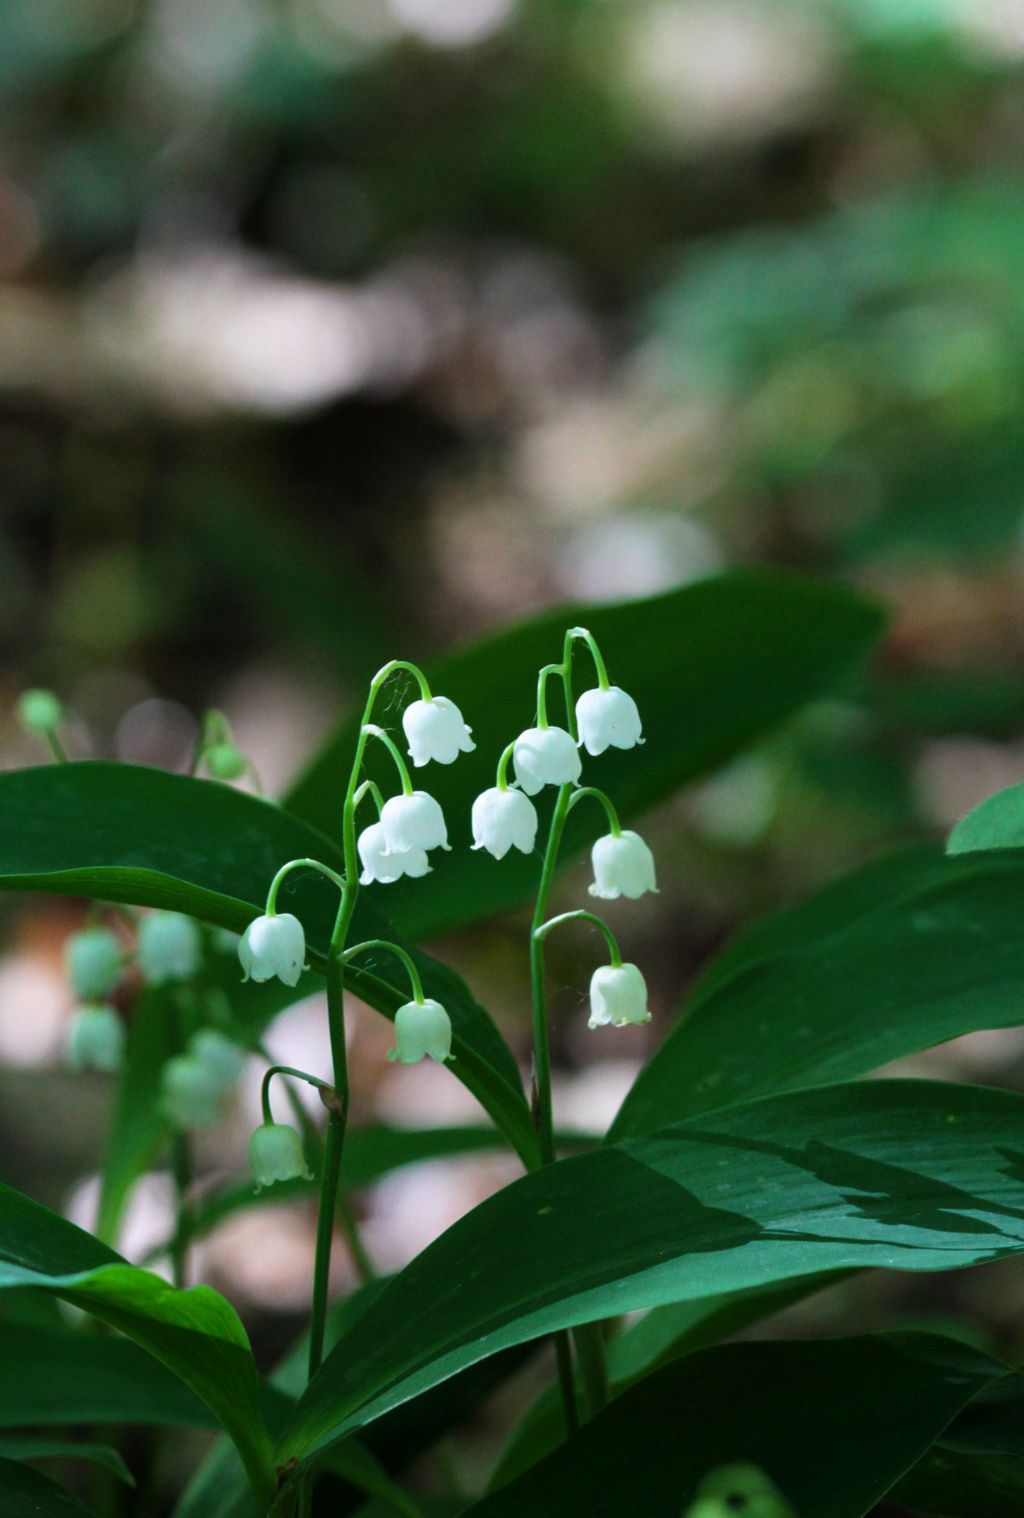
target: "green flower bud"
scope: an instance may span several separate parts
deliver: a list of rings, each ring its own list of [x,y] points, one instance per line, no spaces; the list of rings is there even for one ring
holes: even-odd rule
[[[434,999],[428,998],[421,1003],[409,1002],[399,1008],[395,1017],[396,1048],[388,1052],[388,1060],[399,1060],[404,1064],[418,1063],[427,1055],[441,1063],[450,1057],[452,1030],[450,1019],[444,1007]]]
[[[17,713],[19,721],[24,729],[29,732],[44,735],[55,730],[62,719],[62,709],[61,704],[53,692],[43,689],[33,689],[23,693],[17,704]]]
[[[211,775],[222,781],[230,781],[238,779],[246,772],[246,761],[232,743],[220,742],[207,749],[204,756],[207,767]]]
[[[305,1161],[301,1137],[297,1130],[289,1124],[265,1123],[255,1130],[249,1144],[249,1163],[258,1190],[273,1183],[301,1177],[308,1179],[312,1177]]]
[[[708,1474],[699,1485],[694,1502],[685,1510],[684,1518],[796,1518],[795,1512],[769,1477],[755,1465],[743,1462],[720,1467]]]
[[[206,1127],[217,1122],[221,1114],[221,1101],[224,1091],[223,1083],[213,1068],[192,1054],[173,1056],[164,1066],[160,1076],[158,1106],[161,1113],[174,1127],[184,1130]]]
[[[244,1067],[246,1056],[245,1051],[223,1034],[213,1029],[204,1029],[193,1035],[189,1041],[188,1054],[208,1068],[218,1082],[222,1091],[227,1091],[236,1083]]]
[[[189,979],[199,967],[202,951],[202,940],[198,926],[191,918],[175,912],[162,911],[144,918],[139,928],[137,947],[137,956],[140,969],[146,981],[153,985],[160,985],[169,981]]]
[[[125,1043],[125,1031],[123,1023],[114,1008],[103,1005],[87,1005],[79,1008],[73,1013],[67,1028],[65,1048],[67,1062],[72,1069],[90,1069],[113,1074],[121,1067]]]
[[[65,964],[68,977],[75,994],[84,1000],[101,998],[111,991],[120,979],[122,967],[122,950],[115,935],[107,929],[95,928],[71,935],[65,946]]]

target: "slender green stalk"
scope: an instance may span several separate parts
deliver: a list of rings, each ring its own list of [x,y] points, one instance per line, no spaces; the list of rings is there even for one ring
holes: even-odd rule
[[[70,763],[70,756],[56,730],[51,728],[47,730],[45,735],[55,759],[59,763]]]
[[[410,954],[400,946],[385,940],[376,939],[365,941],[345,951],[340,957],[344,966],[356,955],[374,948],[385,949],[396,955],[403,963],[409,975],[414,1001],[422,1006],[424,999],[422,984],[417,968]]]
[[[541,941],[554,927],[571,920],[585,920],[598,928],[606,939],[609,948],[610,962],[614,968],[621,968],[622,962],[617,940],[608,925],[594,913],[582,909],[578,909],[557,915],[534,930],[535,937]]]
[[[186,1132],[176,1131],[172,1139],[172,1167],[175,1197],[175,1226],[170,1249],[173,1285],[180,1288],[187,1284],[187,1264],[189,1231],[184,1198],[192,1179],[190,1141]]]
[[[337,1199],[337,1216],[343,1232],[357,1273],[364,1284],[376,1278],[377,1274],[376,1268],[366,1249],[359,1232],[359,1228],[343,1188],[339,1188]]]
[[[582,798],[591,797],[597,800],[603,807],[607,815],[612,836],[621,837],[621,826],[616,809],[608,796],[598,788],[592,787],[580,787],[575,789],[570,799],[570,807],[575,806]]]
[[[310,1334],[309,1373],[310,1380],[319,1368],[323,1357],[323,1345],[327,1306],[327,1284],[336,1206],[336,1199],[344,1139],[344,1117],[333,1111],[329,1114],[320,1180],[320,1200],[315,1251],[314,1288]]]

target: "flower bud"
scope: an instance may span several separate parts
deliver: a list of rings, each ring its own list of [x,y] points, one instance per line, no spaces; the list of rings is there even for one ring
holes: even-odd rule
[[[600,755],[610,746],[627,749],[645,741],[641,736],[641,721],[635,700],[619,687],[613,686],[606,690],[596,688],[588,690],[581,695],[576,706],[576,718],[581,741],[591,755]]]
[[[244,980],[252,979],[260,984],[276,976],[286,985],[295,987],[303,971],[306,953],[304,932],[301,922],[293,914],[283,913],[274,916],[264,915],[253,920],[246,929],[238,946],[237,953],[244,972]]]
[[[74,1069],[89,1069],[114,1074],[122,1065],[126,1038],[124,1025],[114,1008],[104,1005],[85,1005],[75,1010],[67,1026],[65,1048],[67,1064]]]
[[[738,1513],[743,1518],[795,1518],[794,1510],[769,1477],[753,1463],[741,1462],[714,1470],[701,1481],[693,1503],[686,1509],[683,1518],[730,1518]]]
[[[23,693],[17,704],[17,716],[22,727],[29,732],[44,735],[55,730],[62,719],[62,706],[54,693],[45,689],[33,689]]]
[[[206,1127],[215,1123],[220,1117],[223,1086],[217,1074],[210,1066],[190,1053],[171,1057],[161,1071],[157,1106],[160,1112],[174,1127],[184,1130]]]
[[[558,786],[578,780],[582,767],[577,745],[566,730],[556,727],[526,729],[516,740],[513,747],[513,764],[517,782],[528,796],[536,795],[546,783]]]
[[[382,823],[378,822],[369,826],[360,833],[356,845],[364,868],[359,880],[364,886],[373,882],[392,883],[404,875],[417,878],[429,872],[430,868],[426,853],[422,848],[413,848],[400,852],[388,851]]]
[[[480,794],[475,800],[472,807],[473,849],[485,848],[500,861],[513,845],[526,854],[533,851],[538,825],[538,817],[533,804],[521,791],[492,787]]]
[[[231,742],[219,742],[206,749],[203,758],[209,772],[214,778],[224,781],[238,780],[245,772],[247,762]]]
[[[621,896],[636,899],[649,891],[657,892],[654,861],[651,851],[643,839],[634,831],[624,829],[619,837],[609,834],[598,839],[592,847],[592,863],[595,879],[589,890],[590,895],[605,899],[616,899]]]
[[[246,1051],[223,1034],[214,1029],[203,1029],[193,1035],[188,1042],[188,1053],[211,1071],[223,1092],[230,1090],[239,1078],[245,1065]]]
[[[453,763],[460,752],[471,752],[477,747],[470,737],[471,730],[466,724],[458,707],[444,696],[413,701],[403,713],[402,723],[409,746],[409,752],[415,766],[419,767],[432,760],[445,764]]]
[[[175,912],[161,911],[146,917],[140,924],[137,943],[137,957],[140,969],[146,981],[152,985],[160,985],[169,981],[189,979],[199,968],[202,950],[202,941],[199,927],[191,918]]]
[[[112,932],[104,928],[94,928],[71,935],[65,944],[65,965],[69,981],[75,994],[84,1000],[103,997],[114,988],[121,976],[123,956],[119,942]]]
[[[645,981],[637,966],[627,963],[619,967],[608,965],[599,967],[592,976],[590,986],[591,1013],[588,1024],[590,1028],[611,1024],[617,1026],[646,1023],[652,1017],[646,1006],[647,992]]]
[[[409,1002],[399,1008],[395,1017],[396,1048],[388,1052],[389,1060],[397,1060],[406,1065],[419,1062],[427,1055],[437,1062],[444,1062],[450,1055],[452,1032],[450,1018],[442,1005],[435,1000],[428,998],[421,1003]]]
[[[394,796],[384,803],[380,819],[388,851],[402,853],[416,848],[426,850],[439,847],[449,849],[445,820],[439,803],[425,791],[415,791],[410,795]]]
[[[311,1173],[305,1162],[301,1136],[291,1124],[265,1123],[255,1130],[250,1140],[248,1152],[250,1166],[257,1190],[276,1182],[299,1178],[311,1179]]]

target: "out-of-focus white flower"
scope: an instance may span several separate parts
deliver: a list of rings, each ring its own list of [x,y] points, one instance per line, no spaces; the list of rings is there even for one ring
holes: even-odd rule
[[[385,802],[381,812],[381,822],[388,851],[404,853],[414,849],[429,850],[439,847],[449,849],[445,820],[439,803],[425,791],[415,791],[408,795],[395,796]]]
[[[526,729],[516,740],[513,747],[513,764],[517,782],[528,796],[536,795],[546,783],[558,786],[578,780],[582,767],[577,745],[566,730],[556,727]]]
[[[538,817],[532,802],[520,791],[493,787],[486,790],[475,799],[472,808],[473,849],[485,848],[497,859],[501,860],[513,845],[525,853],[532,852],[538,827]]]
[[[215,1069],[189,1053],[172,1057],[164,1066],[160,1078],[158,1100],[159,1111],[174,1127],[185,1130],[210,1126],[219,1120],[224,1089]]]
[[[422,1002],[409,1002],[399,1008],[395,1017],[396,1048],[388,1052],[388,1058],[407,1065],[419,1062],[428,1055],[437,1062],[444,1062],[450,1055],[452,1029],[450,1019],[444,1007],[434,999],[427,998]]]
[[[613,686],[606,690],[595,688],[585,691],[576,703],[576,717],[581,742],[592,756],[600,755],[610,746],[627,749],[644,742],[639,712],[634,699],[619,687]]]
[[[137,955],[139,966],[144,978],[152,985],[160,985],[169,981],[189,979],[199,967],[202,950],[202,941],[199,927],[191,918],[175,912],[166,911],[155,913],[143,919],[138,932]]]
[[[263,1124],[255,1130],[250,1140],[248,1154],[251,1171],[258,1190],[277,1182],[297,1178],[311,1179],[311,1173],[306,1164],[300,1133],[290,1125],[273,1122]]]
[[[418,699],[408,706],[402,716],[402,723],[409,746],[409,752],[415,766],[422,766],[432,760],[446,765],[454,762],[460,752],[471,752],[477,747],[470,737],[471,730],[466,724],[458,707],[448,698],[442,696],[429,699]]]
[[[106,928],[94,928],[71,935],[65,946],[65,961],[68,978],[75,994],[84,1000],[104,997],[120,980],[123,958],[121,948],[115,935]]]
[[[219,780],[227,782],[237,780],[246,772],[246,759],[231,742],[220,742],[212,745],[204,751],[203,760],[211,776]]]
[[[295,986],[303,972],[305,961],[305,939],[302,924],[293,914],[283,913],[274,916],[264,915],[253,920],[246,929],[238,946],[237,953],[244,972],[244,979],[263,983],[276,975],[288,986]]]
[[[643,1024],[650,1021],[651,1015],[647,1008],[647,988],[643,977],[636,965],[627,963],[617,967],[606,965],[598,968],[591,977],[590,992],[591,1012],[588,1025],[591,1029],[605,1025]]]
[[[35,689],[24,692],[17,702],[17,714],[20,724],[26,731],[43,735],[55,731],[62,719],[62,710],[61,703],[53,692],[43,689]]]
[[[616,899],[622,895],[634,900],[647,892],[657,892],[654,860],[650,848],[636,832],[624,829],[619,837],[609,833],[594,842],[591,855],[595,881],[589,888],[590,895],[604,899]]]
[[[356,844],[363,867],[359,883],[366,885],[374,882],[391,883],[406,875],[417,878],[429,872],[430,868],[426,853],[422,848],[412,848],[401,852],[389,851],[383,826],[379,821],[369,826],[360,833]]]
[[[91,1069],[106,1073],[115,1073],[122,1065],[126,1037],[124,1024],[114,1008],[104,1005],[87,1005],[79,1008],[73,1013],[68,1025],[65,1046],[67,1063],[74,1069]]]
[[[230,1090],[239,1078],[245,1065],[246,1052],[227,1036],[214,1029],[203,1029],[193,1035],[188,1042],[188,1053],[206,1066],[216,1077],[223,1091]]]

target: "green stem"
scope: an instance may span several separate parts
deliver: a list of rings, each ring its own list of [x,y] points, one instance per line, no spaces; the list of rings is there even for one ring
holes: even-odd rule
[[[578,909],[555,916],[534,930],[535,937],[542,940],[554,927],[571,920],[585,920],[598,928],[603,934],[609,946],[611,965],[615,968],[621,968],[622,962],[617,940],[605,922],[595,914],[586,910]]]
[[[70,756],[58,735],[56,729],[47,729],[45,735],[55,759],[59,763],[70,763]]]
[[[403,790],[403,794],[407,796],[413,794],[413,786],[406,765],[396,744],[385,730],[374,724],[365,724],[363,730],[364,734],[375,737],[385,744],[392,756],[398,770]]]
[[[573,1332],[589,1419],[594,1418],[609,1402],[609,1385],[603,1332],[600,1322],[589,1322],[578,1325]]]
[[[272,1125],[274,1121],[270,1105],[269,1094],[270,1082],[274,1075],[279,1074],[287,1075],[300,1079],[321,1091],[334,1092],[329,1083],[295,1068],[278,1065],[273,1065],[268,1070],[263,1079],[261,1090],[261,1100],[264,1123]]]
[[[553,674],[564,675],[563,666],[558,664],[550,664],[541,669],[538,676],[537,699],[537,727],[543,730],[548,727],[546,696],[546,687],[548,678]]]
[[[514,752],[515,744],[511,743],[504,750],[498,762],[496,778],[496,788],[503,792],[508,790],[507,775],[507,766]]]
[[[356,1220],[343,1189],[339,1188],[337,1200],[337,1216],[342,1228],[357,1273],[364,1284],[376,1278],[377,1272],[361,1238]]]
[[[422,983],[416,966],[410,954],[400,946],[385,940],[374,939],[365,941],[347,950],[340,956],[344,966],[355,956],[367,950],[378,948],[390,951],[402,961],[409,975],[415,1003],[422,1005],[424,1001]]]
[[[274,877],[268,892],[265,911],[267,916],[274,916],[276,912],[276,900],[281,883],[291,871],[300,868],[309,868],[323,875],[334,883],[344,893],[346,882],[339,874],[319,861],[309,858],[297,858],[288,862],[280,868]]]
[[[383,797],[377,785],[371,780],[365,780],[356,790],[353,800],[353,807],[357,808],[366,795],[370,794],[374,799],[379,817],[383,808]]]
[[[579,639],[586,642],[590,650],[594,662],[600,689],[606,691],[611,687],[605,664],[595,639],[588,629],[581,627],[576,627],[569,630],[567,640]]]
[[[329,1114],[320,1180],[320,1195],[315,1252],[313,1305],[310,1331],[309,1376],[311,1380],[322,1363],[327,1304],[327,1287],[337,1194],[345,1131],[344,1119],[333,1111]]]
[[[602,791],[594,787],[580,787],[575,790],[570,800],[570,808],[575,805],[584,797],[592,797],[599,801],[607,815],[612,836],[621,838],[621,827],[617,812],[609,797]]]
[[[175,1287],[182,1288],[187,1284],[188,1224],[184,1199],[192,1178],[190,1143],[187,1133],[175,1132],[172,1141],[172,1166],[175,1196],[175,1227],[170,1250],[171,1258],[172,1280]]]

